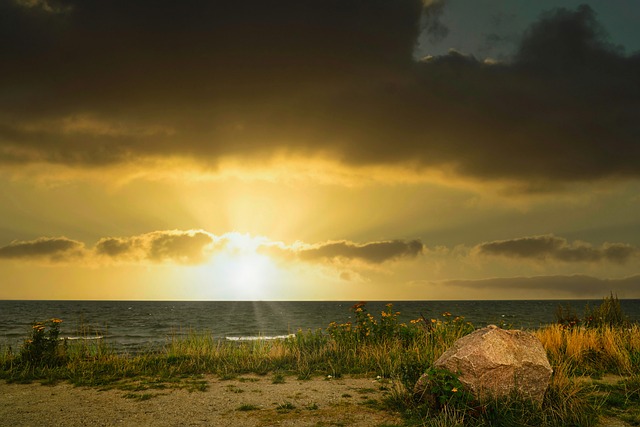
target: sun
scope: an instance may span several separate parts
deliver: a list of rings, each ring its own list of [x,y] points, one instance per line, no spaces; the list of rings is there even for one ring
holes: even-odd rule
[[[272,260],[266,256],[255,253],[251,254],[232,255],[227,257],[223,257],[219,271],[220,279],[232,293],[236,294],[241,299],[261,299],[266,294],[276,272]]]
[[[229,299],[240,300],[255,300],[264,299],[270,295],[271,288],[277,284],[281,273],[275,262],[268,256],[258,252],[258,248],[263,242],[263,238],[237,233],[228,233],[223,237],[226,242],[225,249],[213,257],[205,272],[209,289],[207,293],[214,293]]]

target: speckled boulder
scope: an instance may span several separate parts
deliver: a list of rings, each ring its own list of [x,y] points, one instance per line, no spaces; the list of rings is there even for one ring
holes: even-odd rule
[[[542,344],[535,336],[530,333],[518,330],[504,330],[491,325],[461,338],[434,363],[434,367],[443,368],[458,375],[460,382],[477,397],[503,397],[514,392],[539,403],[542,402],[553,372]],[[424,384],[429,378],[421,378],[416,385]]]

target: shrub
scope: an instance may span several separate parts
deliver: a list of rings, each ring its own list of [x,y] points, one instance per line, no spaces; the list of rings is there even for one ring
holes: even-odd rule
[[[430,367],[417,383],[415,388],[417,392],[416,398],[427,402],[433,409],[440,410],[447,406],[463,412],[470,408],[473,398],[472,394],[467,391],[456,375],[445,369],[433,367]]]
[[[378,319],[368,312],[365,302],[360,302],[351,307],[351,311],[355,314],[355,323],[348,322],[343,324],[338,324],[333,322],[328,326],[327,331],[331,338],[338,342],[380,342],[392,339],[396,339],[409,333],[407,325],[398,321],[399,312],[394,312],[392,304],[387,304]]]
[[[561,303],[556,309],[555,313],[556,323],[566,328],[570,328],[575,327],[580,325],[581,321],[577,313],[569,304],[564,307]]]
[[[628,317],[624,314],[617,296],[611,293],[609,297],[604,297],[602,303],[597,307],[592,308],[587,304],[585,309],[584,324],[588,327],[623,327],[628,325],[629,323]]]
[[[563,306],[562,303],[557,307],[555,313],[556,323],[566,328],[571,328],[582,325],[586,327],[594,328],[607,327],[627,327],[630,323],[628,317],[624,314],[617,296],[611,293],[609,297],[605,297],[600,305],[592,307],[588,304],[586,305],[583,319],[581,320],[577,314],[570,305]]]
[[[40,322],[36,322],[32,327],[31,333],[29,338],[25,340],[20,352],[20,361],[35,366],[54,366],[59,364],[64,358],[63,352],[59,351],[59,344],[60,324],[62,320],[55,318]]]

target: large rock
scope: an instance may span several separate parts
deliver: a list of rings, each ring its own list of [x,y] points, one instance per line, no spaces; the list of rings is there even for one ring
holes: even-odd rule
[[[536,402],[542,402],[553,372],[542,344],[533,334],[518,330],[505,330],[491,325],[461,338],[434,363],[434,367],[443,368],[459,375],[459,380],[476,396],[481,398],[490,396],[501,397],[515,392]]]

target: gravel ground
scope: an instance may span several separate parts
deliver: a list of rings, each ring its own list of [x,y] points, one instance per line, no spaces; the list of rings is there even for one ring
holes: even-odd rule
[[[385,385],[371,379],[355,378],[328,379],[317,378],[301,382],[288,376],[284,383],[274,384],[271,377],[246,376],[231,380],[223,380],[213,377],[204,378],[208,384],[206,391],[189,391],[182,389],[171,389],[130,392],[112,389],[102,391],[96,388],[82,388],[63,383],[52,386],[33,384],[9,384],[0,381],[0,426],[23,426],[317,426],[370,426],[401,424],[399,416],[375,407],[387,392]]]

